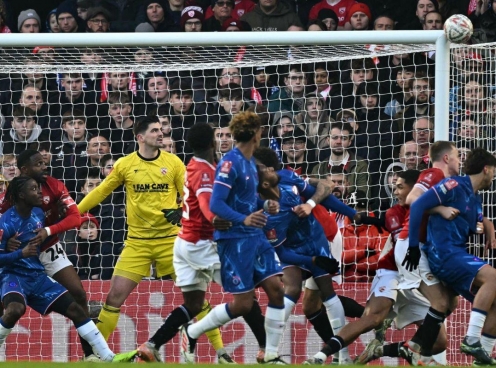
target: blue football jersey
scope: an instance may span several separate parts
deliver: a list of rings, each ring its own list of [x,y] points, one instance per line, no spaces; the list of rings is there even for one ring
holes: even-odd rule
[[[427,241],[426,245],[433,246],[447,255],[452,247],[465,248],[469,235],[476,232],[476,225],[481,216],[482,207],[480,195],[474,193],[472,185],[469,177],[457,176],[445,179],[432,188],[437,196],[440,205],[453,207],[458,209],[460,213],[454,220],[446,220],[439,215],[435,214],[429,216]]]
[[[226,154],[218,164],[216,170],[212,198],[214,201],[216,187],[221,186],[229,187],[230,191],[226,203],[232,210],[245,215],[249,215],[257,210],[257,188],[259,183],[256,165],[254,158],[248,161],[236,147]],[[246,226],[241,223],[233,223],[233,226],[227,231],[215,231],[214,236],[215,239],[239,238],[262,234],[262,229]]]
[[[23,249],[35,235],[33,230],[44,227],[45,215],[41,208],[35,207],[31,212],[31,216],[27,218],[22,218],[17,212],[14,206],[5,212],[0,219],[0,231],[1,235],[0,250],[0,254],[6,254],[7,241],[17,233],[19,234],[17,239],[21,242],[19,249]],[[11,263],[0,268],[0,274],[7,274],[27,275],[32,276],[33,272],[44,272],[44,267],[41,263],[38,256],[33,256],[26,258],[21,258]]]

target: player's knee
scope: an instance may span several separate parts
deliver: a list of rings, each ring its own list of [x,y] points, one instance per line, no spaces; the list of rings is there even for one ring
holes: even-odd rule
[[[321,304],[315,303],[311,303],[311,301],[307,300],[304,299],[302,305],[302,310],[305,316],[307,317],[315,315],[315,313],[321,309]]]
[[[285,285],[284,290],[284,295],[285,295],[294,300],[298,299],[301,294],[301,285]]]
[[[81,288],[82,289],[71,292],[71,294],[77,304],[81,306],[83,309],[87,311],[88,309],[88,303],[87,296],[85,290]]]
[[[4,314],[4,318],[6,319],[13,320],[17,321],[18,320],[24,315],[26,311],[26,307],[23,303],[15,302],[10,302],[5,309]]]
[[[189,311],[192,315],[192,316],[196,316],[202,311],[203,305],[203,300],[199,301],[189,300],[185,300],[185,302],[184,304]]]
[[[367,314],[362,317],[363,322],[365,322],[366,326],[369,331],[376,328],[380,326],[384,319],[382,315],[383,314],[375,313],[369,313],[371,314]]]

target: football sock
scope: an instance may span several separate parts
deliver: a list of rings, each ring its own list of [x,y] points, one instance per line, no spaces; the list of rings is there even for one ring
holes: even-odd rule
[[[104,304],[98,318],[96,326],[100,331],[107,342],[109,336],[113,333],[117,326],[120,314],[120,308],[113,307],[106,304]]]
[[[103,361],[111,361],[115,355],[110,349],[102,334],[98,329],[94,323],[89,318],[84,322],[75,326],[80,336],[86,340],[92,347],[95,352],[100,358]]]
[[[233,319],[229,313],[228,308],[228,304],[221,304],[216,306],[202,319],[193,324],[188,327],[188,333],[190,337],[196,339],[204,333],[211,330],[223,325]]]
[[[156,349],[158,349],[167,342],[171,340],[177,333],[180,327],[191,320],[191,313],[183,304],[173,310],[166,318],[161,326],[149,340],[154,345]]]
[[[220,351],[219,350],[224,348],[224,347],[221,335],[219,328],[215,328],[211,330],[204,333],[206,334],[206,335],[211,344],[216,351]],[[202,308],[200,312],[196,317],[198,321],[204,318],[212,309],[210,303],[206,300],[205,299]]]

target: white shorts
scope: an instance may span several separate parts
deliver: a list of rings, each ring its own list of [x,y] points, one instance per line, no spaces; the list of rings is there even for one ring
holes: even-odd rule
[[[221,265],[216,248],[216,243],[210,240],[201,240],[196,243],[192,243],[178,237],[176,237],[174,245],[173,264],[176,276],[175,284],[185,292],[190,291],[199,290],[206,291],[209,282],[214,281],[221,286],[220,269]]]
[[[73,265],[68,258],[61,244],[58,241],[57,243],[48,248],[44,251],[40,253],[39,258],[44,267],[46,272],[48,276],[52,277],[59,271],[69,266],[73,267]]]
[[[342,265],[343,241],[341,232],[338,230],[332,242],[329,242],[329,247],[332,258],[336,259],[339,263],[340,269]],[[312,276],[305,281],[304,285],[306,289],[313,290],[320,290]],[[342,273],[339,274],[332,277],[333,281],[340,285],[342,284]]]
[[[406,269],[402,264],[409,247],[409,243],[408,239],[398,239],[395,246],[395,259],[398,270],[400,274],[400,282],[398,287],[402,290],[417,289],[420,285],[422,281],[428,286],[434,285],[440,282],[431,272],[427,257],[423,251],[421,251],[421,256],[418,268],[412,272]]]
[[[396,315],[395,320],[395,324],[398,329],[402,329],[407,326],[415,322],[424,320],[430,307],[429,301],[416,289],[412,289],[408,290],[399,290],[396,302],[393,307],[393,309]]]
[[[385,297],[390,299],[396,301],[398,293],[399,276],[397,271],[381,269],[377,270],[377,271],[372,283],[369,295],[367,299],[368,301],[374,294],[376,298],[377,297]]]

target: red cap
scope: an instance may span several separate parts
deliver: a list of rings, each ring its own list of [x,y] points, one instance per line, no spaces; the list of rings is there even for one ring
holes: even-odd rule
[[[81,215],[81,219],[80,226],[84,223],[90,221],[99,229],[100,227],[100,225],[98,221],[95,216],[88,212]]]
[[[361,12],[365,14],[366,14],[369,19],[369,22],[373,21],[372,20],[372,16],[371,12],[369,8],[366,4],[360,3],[356,3],[351,6],[348,10],[347,15],[346,22],[349,22],[353,14],[357,12]]]

